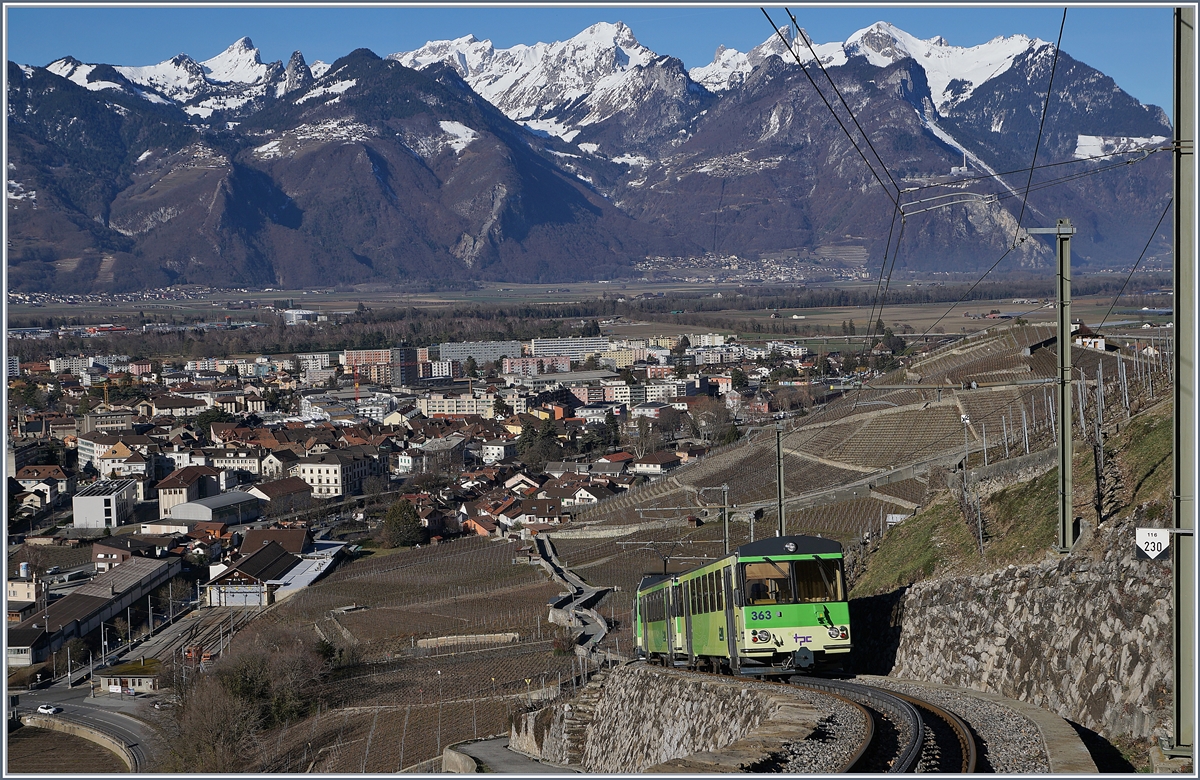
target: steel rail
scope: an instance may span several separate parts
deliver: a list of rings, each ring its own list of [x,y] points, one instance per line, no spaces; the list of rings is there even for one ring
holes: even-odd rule
[[[874,718],[869,709],[858,702],[840,694],[824,691],[824,694],[840,700],[859,711],[863,715],[865,726],[865,734],[863,739],[856,750],[843,766],[835,770],[835,774],[844,774],[852,772],[863,759],[875,738],[875,727]],[[786,686],[788,683],[779,683]]]
[[[909,733],[907,742],[902,745],[896,758],[886,773],[905,773],[913,771],[920,760],[924,742],[924,722],[919,712],[909,701],[877,688],[838,681],[806,678],[802,682],[792,683],[798,687],[810,688],[826,692],[839,693],[850,698],[857,697],[880,711],[899,725],[907,725]]]
[[[903,694],[892,692],[892,695],[905,700],[917,707],[928,710],[946,722],[955,733],[962,749],[963,760],[960,772],[965,774],[976,772],[978,756],[977,744],[969,725],[956,714],[927,701]],[[940,771],[949,771],[944,768]]]

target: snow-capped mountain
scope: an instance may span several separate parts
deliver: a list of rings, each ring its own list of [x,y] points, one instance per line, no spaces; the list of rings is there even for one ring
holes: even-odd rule
[[[776,56],[789,65],[795,62],[793,50],[805,64],[814,61],[804,39],[797,38],[790,26],[784,26],[779,30],[787,42],[782,41],[779,35],[773,35],[758,46],[745,53],[722,46],[718,49],[711,64],[690,69],[690,77],[712,91],[718,92],[739,87],[753,70],[771,56]],[[814,43],[813,47],[821,61],[827,67],[845,64],[847,57],[843,43],[819,44]]]
[[[648,50],[624,24],[596,24],[567,41],[501,49],[470,36],[383,58],[362,48],[326,65],[293,53],[287,62],[267,62],[246,37],[204,61],[183,54],[150,66],[87,64],[69,56],[43,67],[8,63],[10,285],[15,289],[116,289],[214,278],[269,285],[482,278],[535,281],[622,276],[647,255],[865,257],[875,264],[884,250],[892,201],[794,61],[812,61],[808,38],[787,28],[746,53],[720,48],[711,64],[687,71],[678,59]],[[899,265],[934,270],[976,268],[1012,245],[1019,206],[1026,226],[1065,214],[1084,226],[1073,247],[1081,264],[1127,265],[1160,213],[1170,177],[1167,154],[1107,172],[1090,158],[1159,147],[1172,133],[1161,108],[1141,105],[1103,74],[1061,52],[1037,162],[1069,163],[1085,175],[1048,187],[1039,173],[1025,209],[1019,196],[1026,179],[996,173],[1026,168],[1036,142],[1054,51],[1047,43],[1018,35],[967,48],[915,37],[880,22],[838,43],[811,44],[900,189],[939,187],[997,196],[994,200],[921,213],[908,221]],[[1053,259],[1047,247],[1031,240],[1010,254],[1014,266],[1037,266]],[[825,94],[848,127],[840,101]]]
[[[886,22],[878,22],[853,34],[843,43],[816,44],[802,29],[801,37],[794,35],[789,26],[781,29],[788,41],[788,47],[775,34],[746,54],[722,47],[709,65],[691,69],[690,76],[714,92],[738,87],[753,69],[771,55],[781,57],[785,63],[792,64],[796,55],[806,64],[814,61],[809,43],[825,67],[844,65],[851,56],[862,56],[875,67],[885,67],[906,58],[914,60],[924,72],[934,104],[939,112],[945,112],[969,97],[979,85],[1006,72],[1020,55],[1054,48],[1050,43],[1021,35],[998,37],[974,47],[953,46],[940,36],[925,40],[919,39]]]
[[[101,66],[84,64],[70,57],[49,64],[48,69],[92,90],[115,89],[130,92],[150,101],[180,105],[186,113],[204,119],[248,107],[259,107],[268,96],[279,97],[312,81],[312,76],[298,51],[293,55],[286,68],[279,62],[263,63],[259,52],[249,37],[243,37],[215,56],[200,62],[184,53],[159,63],[145,66]],[[105,73],[114,74],[119,78],[108,80],[96,77]]]
[[[416,51],[391,54],[387,57],[417,70],[440,62],[450,65],[474,90],[511,118],[531,129],[574,142],[584,128],[634,111],[647,102],[671,99],[700,91],[682,75],[679,61],[660,56],[639,43],[628,26],[622,23],[597,23],[567,41],[518,46],[497,50],[489,40],[478,41],[474,36],[430,42]]]

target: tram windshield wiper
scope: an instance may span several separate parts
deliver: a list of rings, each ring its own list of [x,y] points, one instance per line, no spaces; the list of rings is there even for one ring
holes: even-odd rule
[[[836,599],[837,595],[837,590],[835,584],[831,582],[830,573],[826,571],[827,562],[814,554],[813,559],[817,564],[817,569],[823,581],[826,588],[826,592],[828,597]],[[836,581],[836,574],[833,574],[833,577]]]
[[[764,556],[763,560],[768,563],[772,566],[784,577],[788,577],[789,573],[779,566],[780,565],[773,561],[768,557]]]

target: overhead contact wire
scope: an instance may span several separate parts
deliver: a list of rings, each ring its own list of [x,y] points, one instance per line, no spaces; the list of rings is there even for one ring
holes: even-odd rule
[[[892,195],[883,181],[830,103],[821,91],[803,63],[779,28],[774,22],[764,8],[760,8],[775,31],[777,35],[787,48],[824,103],[872,174],[894,206],[898,208],[898,197]]]
[[[1033,156],[1029,170],[1029,175],[1015,229],[1013,241],[1007,250],[976,280],[962,297],[948,308],[922,336],[922,340],[963,301],[1006,257],[1020,245],[1018,239],[1032,181],[1033,172],[1036,166],[1036,160],[1042,137],[1050,99],[1067,12],[1065,7],[1052,62],[1052,66]]]
[[[830,76],[827,70],[816,53],[811,40],[801,29],[794,15],[785,7],[785,13],[789,16],[797,35],[803,39],[812,56],[848,113],[854,124],[861,134],[883,170],[888,179],[899,195],[900,188],[865,131],[861,126],[855,114]]]
[[[1052,88],[1058,59],[1061,48],[1061,43],[1068,8],[1064,8],[1057,42],[1055,47],[1049,81],[1038,132],[1023,199],[1016,226],[1013,240],[1015,244],[1019,235],[1022,221],[1026,208],[1029,190],[1031,184],[1038,153],[1043,135],[1044,126],[1048,113],[1048,108],[1052,92]]]
[[[1137,269],[1157,234],[1167,214],[1171,209],[1173,203],[1173,199],[1168,199],[1167,203],[1161,215],[1137,260],[1134,264],[1117,294],[1101,322],[1099,326],[1101,330],[1126,288],[1134,273]]]

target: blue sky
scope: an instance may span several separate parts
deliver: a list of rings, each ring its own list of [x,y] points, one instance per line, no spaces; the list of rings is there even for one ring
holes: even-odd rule
[[[83,61],[123,65],[144,65],[159,62],[182,52],[203,60],[218,53],[239,37],[250,36],[266,61],[285,60],[298,48],[308,60],[331,61],[361,46],[382,55],[415,49],[427,41],[473,35],[501,47],[569,38],[596,21],[625,21],[643,44],[658,53],[680,57],[688,68],[709,63],[718,45],[745,51],[774,34],[757,6],[691,8],[678,4],[664,7],[502,7],[480,8],[425,7],[290,8],[286,7],[158,8],[55,7],[29,8],[6,6],[6,58],[23,64],[43,65],[68,54]],[[1065,52],[1113,77],[1119,86],[1143,102],[1160,105],[1170,113],[1172,40],[1171,7],[1069,7],[1062,47]],[[922,39],[940,35],[955,45],[972,46],[1000,35],[1024,34],[1052,42],[1057,38],[1062,7],[790,7],[800,23],[817,42],[839,41],[878,20],[888,21]],[[782,6],[767,7],[778,25],[787,22]]]

